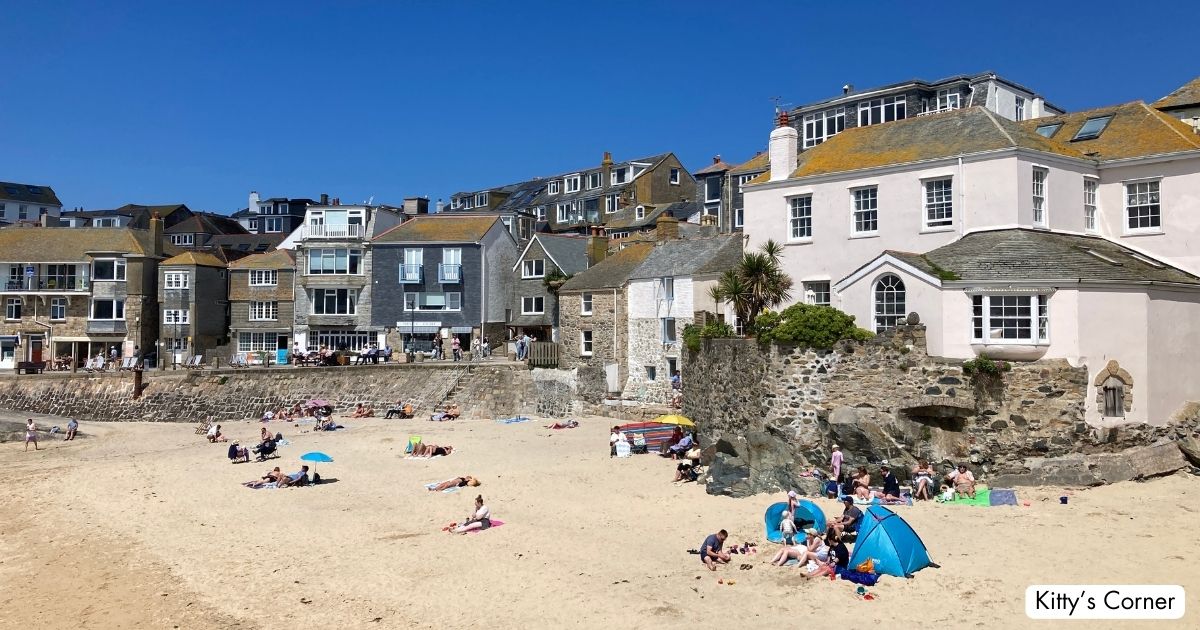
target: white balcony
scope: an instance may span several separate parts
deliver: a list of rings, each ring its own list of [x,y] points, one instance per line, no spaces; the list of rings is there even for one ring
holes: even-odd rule
[[[359,224],[309,224],[304,227],[303,234],[303,238],[308,239],[360,239],[365,237],[365,230],[363,225]]]

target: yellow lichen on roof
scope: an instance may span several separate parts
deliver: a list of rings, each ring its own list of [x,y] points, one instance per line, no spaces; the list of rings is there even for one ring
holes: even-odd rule
[[[161,262],[161,266],[194,266],[225,267],[226,263],[213,254],[206,252],[186,251]]]
[[[1200,139],[1188,125],[1138,101],[1120,105],[1025,121],[1018,124],[1029,131],[1045,125],[1061,123],[1062,127],[1050,139],[1057,144],[1071,149],[1089,158],[1101,161],[1148,156],[1200,149]],[[1072,140],[1088,119],[1111,114],[1112,118],[1097,138],[1083,140]]]
[[[765,169],[769,167],[769,155],[766,151],[762,151],[749,160],[738,165],[730,169],[730,174],[736,175],[741,173],[750,172],[756,172]]]
[[[229,264],[229,269],[290,269],[294,267],[294,260],[289,250],[278,249],[270,252],[249,255]]]
[[[496,215],[480,216],[455,216],[452,211],[443,215],[423,216],[411,219],[377,236],[373,241],[379,243],[429,242],[478,242],[500,218]]]
[[[1167,109],[1200,105],[1200,77],[1197,77],[1152,104],[1154,108]]]
[[[88,252],[110,252],[143,255],[150,253],[151,246],[148,231],[122,228],[12,227],[0,229],[0,260],[35,263],[42,262],[66,262],[86,260]]]

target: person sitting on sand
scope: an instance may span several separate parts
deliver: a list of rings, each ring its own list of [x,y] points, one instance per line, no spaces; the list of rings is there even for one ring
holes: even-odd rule
[[[434,486],[428,487],[428,491],[443,491],[450,488],[461,487],[476,487],[482,484],[480,481],[472,476],[467,476],[457,477],[440,483]]]
[[[214,425],[209,430],[206,436],[207,440],[211,443],[222,442],[228,441],[226,437],[221,434],[221,425]]]
[[[268,422],[272,421],[275,417],[275,411],[269,408],[265,410],[261,418],[261,422]]]
[[[280,476],[278,480],[278,488],[293,486],[299,486],[308,485],[310,480],[308,475],[309,467],[303,464],[300,471],[290,474]]]
[[[950,473],[947,477],[954,485],[955,494],[959,497],[967,497],[973,500],[976,496],[975,479],[973,475],[967,468],[965,464],[960,463],[955,471]]]
[[[696,466],[689,462],[682,462],[677,465],[674,481],[677,482],[696,482],[699,476],[699,472],[696,470]]]
[[[901,501],[899,484],[895,474],[891,472],[889,466],[885,465],[881,465],[880,470],[883,487],[882,491],[874,491],[871,495],[886,501]]]
[[[709,535],[704,541],[700,549],[700,559],[710,570],[715,571],[717,564],[724,564],[730,562],[730,555],[722,551],[723,544],[728,537],[727,531],[722,529],[716,533]]]
[[[239,445],[238,443],[234,442],[229,445],[227,453],[228,459],[230,459],[232,463],[237,463],[239,459],[244,462],[249,462],[250,452],[248,448]]]
[[[430,458],[438,456],[447,456],[453,452],[453,446],[442,446],[420,442],[414,446],[413,450],[409,457],[422,458]]]
[[[802,544],[797,545],[793,544],[785,544],[771,560],[771,564],[775,566],[785,566],[791,559],[802,560],[807,552],[807,547]]]
[[[693,435],[689,433],[683,437],[675,444],[668,449],[671,459],[678,459],[691,449],[694,443]]]
[[[374,413],[372,408],[366,406],[361,402],[356,405],[355,409],[350,416],[353,418],[362,418],[373,417]]]
[[[814,561],[818,563],[824,563],[828,558],[829,548],[820,532],[814,528],[809,527],[804,532],[806,536],[805,543],[806,552],[801,559],[801,565],[808,561]]]
[[[842,517],[831,525],[839,536],[848,533],[856,533],[861,522],[863,515],[862,511],[854,505],[854,497],[850,496],[843,497],[844,509]]]
[[[627,438],[624,432],[621,430],[619,426],[613,426],[610,436],[610,457],[615,457],[617,444],[619,442],[627,442]]]
[[[932,498],[931,489],[933,482],[933,470],[928,461],[924,459],[920,459],[917,466],[913,470],[913,498],[919,500],[928,500]]]
[[[578,427],[579,425],[578,421],[574,420],[569,420],[564,423],[560,422],[556,422],[550,425],[547,425],[543,428],[552,429],[569,429]]]
[[[806,578],[814,578],[837,574],[838,568],[844,568],[848,565],[849,553],[844,543],[842,543],[833,528],[829,528],[824,541],[828,551],[826,560],[801,574]]]
[[[284,476],[281,472],[279,466],[275,467],[260,479],[242,484],[247,487],[254,488],[261,488],[273,483],[277,485]]]
[[[67,427],[67,431],[65,436],[64,441],[70,441],[74,439],[76,435],[79,424],[77,420],[71,417],[68,422]]]
[[[852,476],[852,485],[855,496],[860,499],[868,499],[871,497],[870,482],[870,476],[865,466],[859,466],[856,473]]]
[[[491,527],[490,511],[485,504],[481,495],[477,495],[475,499],[475,511],[465,521],[449,531],[452,533],[465,534],[473,530],[487,529]]]

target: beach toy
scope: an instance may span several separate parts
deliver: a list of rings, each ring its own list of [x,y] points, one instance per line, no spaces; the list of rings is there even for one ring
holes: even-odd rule
[[[863,586],[858,586],[856,589],[856,594],[860,596],[864,596],[867,592],[866,588]]]
[[[1059,498],[1060,504],[1064,505],[1068,504],[1068,497],[1066,496],[1060,496]]]

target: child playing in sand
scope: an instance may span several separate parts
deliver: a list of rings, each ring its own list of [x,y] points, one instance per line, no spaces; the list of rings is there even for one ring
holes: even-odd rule
[[[791,512],[786,511],[782,514],[779,528],[785,544],[790,546],[795,544],[794,538],[796,531],[794,518]]]
[[[34,444],[35,450],[39,450],[37,439],[37,427],[33,419],[29,418],[27,421],[27,425],[25,439],[25,451],[27,452],[30,441]]]

